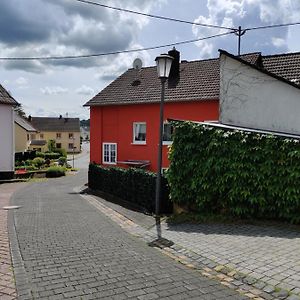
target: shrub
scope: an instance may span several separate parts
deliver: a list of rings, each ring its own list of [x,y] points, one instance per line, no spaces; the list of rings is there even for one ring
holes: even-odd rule
[[[45,165],[49,167],[51,162],[52,161],[48,158],[46,159],[45,160]]]
[[[237,130],[227,130],[205,125],[186,122],[174,122],[176,129],[170,155],[171,162],[167,175],[171,188],[171,197],[174,202],[194,207],[203,213],[225,214],[237,217],[248,218],[279,219],[300,223],[300,188],[299,184],[300,174],[300,141],[271,135],[253,133]]]
[[[101,191],[120,198],[130,203],[151,213],[155,211],[155,198],[156,174],[139,169],[129,168],[131,169],[115,168],[106,168],[93,164],[89,165],[89,187],[92,189]],[[166,179],[162,178],[161,212],[168,213],[172,211],[172,206],[168,199],[169,194],[169,190]]]
[[[55,153],[59,153],[60,155],[58,156],[62,156],[67,157],[67,153],[65,149],[61,148],[56,148],[55,151]]]
[[[33,164],[33,160],[32,159],[28,159],[25,161],[25,165],[28,166],[29,166]]]
[[[45,157],[45,153],[41,152],[36,152],[36,157],[40,157],[43,158]]]
[[[60,153],[52,152],[46,152],[44,155],[45,159],[51,159],[49,160],[54,159],[58,159],[60,157]]]
[[[62,166],[66,164],[67,162],[67,158],[63,156],[61,156],[60,158],[59,156],[58,163],[58,164]]]
[[[66,168],[59,166],[51,166],[51,168],[50,166],[46,172],[46,177],[52,178],[57,177],[65,176]]]
[[[37,157],[32,160],[33,165],[37,167],[38,168],[40,168],[45,162],[45,160],[44,159],[40,157]]]

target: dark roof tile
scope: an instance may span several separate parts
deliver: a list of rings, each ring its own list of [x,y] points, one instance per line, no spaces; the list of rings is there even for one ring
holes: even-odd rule
[[[157,76],[156,67],[147,67],[137,71],[134,69],[129,69],[105,88],[89,101],[84,106],[93,106],[116,105],[160,102],[160,81]],[[168,82],[166,85],[165,102],[208,100],[219,100],[219,58],[212,59],[187,62],[185,61],[180,63],[180,76],[177,82]],[[266,56],[261,56],[260,52],[242,55],[240,58],[251,64],[255,65],[258,67],[264,67],[267,71],[271,72],[288,80],[300,80],[300,53],[278,55]]]
[[[60,117],[55,118],[53,117],[31,117],[31,124],[37,129],[42,132],[42,131],[55,132],[55,131],[60,132],[80,132],[80,122],[79,118],[68,118]]]
[[[20,104],[8,93],[8,92],[0,83],[0,104],[6,104],[16,106]]]

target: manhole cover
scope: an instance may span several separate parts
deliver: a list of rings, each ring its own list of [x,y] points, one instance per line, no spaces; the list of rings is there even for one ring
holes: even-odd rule
[[[17,209],[21,207],[22,206],[4,206],[2,209],[6,210]]]

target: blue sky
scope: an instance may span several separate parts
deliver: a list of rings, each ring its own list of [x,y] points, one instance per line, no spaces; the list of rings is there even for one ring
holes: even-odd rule
[[[146,47],[199,38],[224,32],[224,30],[203,28],[198,26],[153,19],[79,3],[74,0],[10,0],[1,4],[0,19],[0,57],[25,56],[72,55],[104,52]],[[89,118],[89,110],[81,106],[119,75],[132,66],[133,60],[137,57],[142,58],[144,66],[154,65],[154,60],[157,55],[171,49],[162,49],[90,59],[40,62],[8,62],[0,61],[0,82],[23,106],[26,113],[35,116],[56,116],[67,113],[72,117]],[[160,15],[197,22],[237,28],[240,24],[244,28],[300,21],[300,2],[295,0],[150,0],[93,0],[99,3]],[[242,53],[259,52],[270,54],[300,51],[300,26],[282,28],[248,31],[242,39]],[[237,39],[235,35],[178,46],[182,59],[194,60],[217,57],[219,47],[234,54],[237,52]]]

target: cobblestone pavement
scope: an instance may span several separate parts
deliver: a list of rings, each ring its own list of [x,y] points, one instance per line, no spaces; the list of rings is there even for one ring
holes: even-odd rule
[[[300,233],[299,228],[291,226],[250,225],[202,224],[186,224],[172,225],[162,222],[161,229],[163,237],[176,243],[167,250],[175,259],[180,260],[180,254],[184,256],[187,265],[191,264],[200,269],[208,276],[213,276],[222,280],[224,273],[232,279],[227,279],[231,286],[235,285],[244,291],[251,299],[251,290],[262,298],[267,299],[283,299],[300,300]],[[155,236],[156,230],[153,220],[150,216],[144,216],[145,221],[141,219],[141,214],[126,209],[118,205],[106,201],[97,196],[83,195],[89,201],[111,218],[119,223],[124,228],[135,235],[146,237],[146,240]],[[148,226],[152,220],[152,226]]]
[[[15,271],[18,294],[18,299],[189,299],[243,299],[248,298],[210,278],[205,277],[198,272],[163,255],[156,249],[150,247],[141,239],[129,234],[78,194],[73,188],[82,183],[80,172],[77,176],[69,176],[63,179],[52,179],[46,182],[34,183],[15,193],[12,199],[13,204],[23,206],[14,212],[14,224],[10,224],[10,233],[14,263],[17,267]],[[130,221],[124,219],[125,224],[132,225]]]
[[[265,286],[273,286],[291,291],[296,294],[300,294],[300,231],[297,231],[292,228],[268,226],[240,225],[220,225],[216,224],[204,225],[171,225],[163,224],[163,230],[166,237],[188,249],[192,249],[196,253],[201,254],[204,260],[215,262],[216,265],[223,265],[240,272],[255,280],[265,283]]]
[[[10,205],[9,201],[11,196],[16,189],[22,185],[14,183],[15,184],[1,184],[0,187],[0,300],[11,300],[16,299],[16,290],[10,252],[10,248],[8,234],[8,228],[7,224],[8,214],[8,210],[3,209],[3,207]]]

